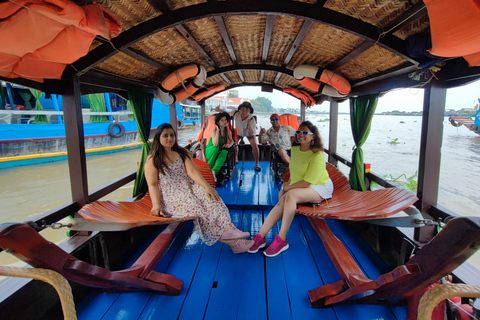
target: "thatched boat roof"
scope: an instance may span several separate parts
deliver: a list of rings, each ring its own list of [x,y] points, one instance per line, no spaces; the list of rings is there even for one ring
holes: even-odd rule
[[[347,79],[352,85],[351,95],[379,92],[398,87],[421,86],[432,75],[426,70],[419,81],[411,78],[412,72],[418,71],[419,61],[407,54],[405,39],[412,35],[429,31],[429,19],[424,2],[416,0],[230,0],[99,0],[99,4],[111,12],[121,22],[122,32],[110,41],[97,37],[94,41],[88,54],[66,68],[61,80],[47,80],[42,84],[20,79],[7,79],[11,81],[37,87],[49,92],[62,91],[62,82],[78,75],[84,93],[106,90],[145,90],[153,93],[165,77],[180,67],[192,63],[202,65],[208,72],[204,86],[223,84],[226,89],[247,85],[261,85],[264,90],[298,88],[307,91],[319,102],[325,97],[301,85],[293,76],[293,70],[296,66],[307,64],[332,70]],[[479,67],[469,68],[466,62],[461,58],[450,58],[434,76],[445,81],[446,86],[456,86],[478,78],[480,74]],[[75,0],[76,5],[90,4],[90,0]]]

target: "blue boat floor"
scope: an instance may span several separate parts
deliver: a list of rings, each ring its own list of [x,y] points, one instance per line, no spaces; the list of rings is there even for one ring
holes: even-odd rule
[[[340,278],[318,235],[305,216],[296,215],[288,235],[289,249],[277,257],[267,258],[260,252],[253,254],[246,253],[235,255],[227,245],[218,242],[212,246],[206,246],[193,231],[193,223],[189,222],[184,226],[156,267],[156,271],[172,275],[185,282],[180,296],[166,296],[151,292],[91,293],[76,306],[78,319],[223,319],[352,319],[406,319],[406,307],[400,306],[358,304],[347,304],[319,309],[311,309],[307,292],[321,285],[337,282]],[[253,172],[253,164],[247,162],[237,165],[235,176],[218,190],[229,207],[233,222],[237,227],[254,235],[260,230],[263,221],[273,204],[265,202],[262,197],[268,195],[274,200],[278,191],[267,164],[261,162],[262,172]],[[332,231],[344,244],[367,276],[374,279],[388,270],[354,230],[350,229],[341,221],[329,220],[328,223]],[[279,223],[267,236],[267,243],[271,242],[278,231]],[[238,192],[227,192],[236,182],[239,188]],[[253,190],[249,191],[245,182],[251,184]]]

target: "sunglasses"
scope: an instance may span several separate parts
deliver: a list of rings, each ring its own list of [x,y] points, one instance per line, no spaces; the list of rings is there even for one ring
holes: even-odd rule
[[[272,119],[269,121],[272,123],[276,121],[280,121],[280,119],[276,118]]]
[[[300,130],[296,131],[296,134],[299,135],[303,134],[304,135],[313,135],[314,133],[306,131],[298,131]]]

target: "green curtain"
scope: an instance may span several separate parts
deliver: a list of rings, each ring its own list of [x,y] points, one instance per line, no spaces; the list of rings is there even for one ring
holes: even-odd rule
[[[30,100],[32,96],[32,94],[30,91],[20,90],[18,91],[20,95],[24,101],[24,109],[27,110],[31,110],[32,108],[31,103],[30,105]]]
[[[40,99],[43,93],[42,92],[35,89],[30,89],[30,91],[34,97],[35,99],[35,110],[39,111],[44,109],[40,101]],[[35,115],[34,118],[34,123],[49,123],[51,122],[47,119],[46,115]]]
[[[6,92],[3,86],[3,82],[0,81],[0,110],[4,110],[5,109],[6,101]]]
[[[145,192],[149,189],[145,178],[144,169],[146,159],[150,150],[150,146],[148,143],[150,133],[152,112],[153,95],[141,92],[132,92],[128,91],[128,99],[133,111],[140,137],[143,143],[141,157],[138,165],[136,178],[134,183],[133,198]]]
[[[130,101],[127,101],[127,111],[131,111],[133,110]],[[135,120],[135,116],[133,114],[129,114],[128,116],[128,120],[130,121],[134,121]]]
[[[106,106],[104,96],[104,94],[100,93],[96,94],[90,94],[86,96],[89,103],[90,109],[90,111],[95,112],[106,112]],[[90,116],[90,122],[108,122],[108,120],[107,116],[93,115],[95,116]]]
[[[349,178],[352,189],[360,191],[366,191],[364,176],[365,178],[363,152],[361,147],[367,139],[370,132],[372,119],[375,112],[380,94],[373,94],[352,98],[350,101],[350,114],[352,133],[355,143],[354,150],[352,154],[352,167],[350,171]]]

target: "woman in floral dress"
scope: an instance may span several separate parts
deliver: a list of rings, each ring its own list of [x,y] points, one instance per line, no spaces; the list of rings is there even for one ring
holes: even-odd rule
[[[151,214],[157,216],[171,216],[176,217],[195,216],[199,218],[194,221],[194,230],[206,245],[212,245],[218,241],[229,245],[234,253],[246,252],[254,244],[253,240],[245,240],[250,233],[240,231],[232,224],[228,209],[215,190],[206,181],[200,173],[191,159],[188,151],[177,144],[175,131],[170,124],[165,123],[159,126],[153,140],[151,150],[145,164],[145,174],[152,203]]]

